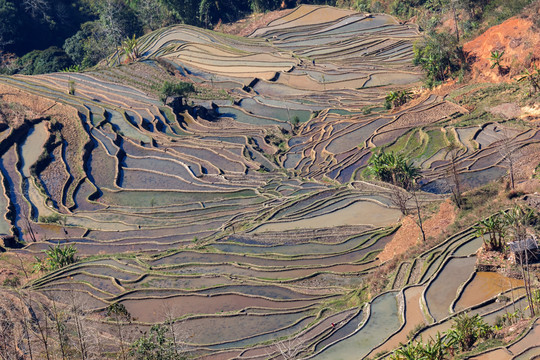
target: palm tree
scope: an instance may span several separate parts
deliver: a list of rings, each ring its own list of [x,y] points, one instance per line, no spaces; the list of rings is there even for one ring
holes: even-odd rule
[[[419,176],[420,172],[419,168],[401,154],[387,153],[383,150],[378,153],[372,155],[368,165],[368,172],[381,181],[391,183],[394,185],[399,186],[407,190],[410,190]]]
[[[492,69],[495,67],[499,68],[498,69],[498,72],[501,73],[502,67],[500,63],[505,52],[505,51],[500,52],[497,50],[493,51],[491,51],[490,61],[492,63],[490,68]]]
[[[467,351],[471,349],[475,342],[479,339],[488,337],[491,333],[491,327],[477,314],[473,316],[469,316],[467,313],[463,313],[454,318],[454,322],[451,329],[446,334],[449,346],[453,346],[458,345],[461,351]]]

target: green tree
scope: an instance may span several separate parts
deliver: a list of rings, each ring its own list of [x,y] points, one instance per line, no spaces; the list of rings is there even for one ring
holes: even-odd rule
[[[173,339],[169,337],[167,337],[168,329],[160,325],[153,325],[150,329],[148,333],[142,336],[131,345],[129,354],[133,359],[140,360],[178,360],[186,358],[176,351]]]
[[[0,19],[3,21],[0,21],[0,51],[4,49],[6,45],[9,45],[13,43],[17,34],[17,29],[19,25],[19,19],[17,15],[17,9],[15,5],[12,1],[0,0]]]
[[[469,351],[478,339],[487,338],[492,334],[492,328],[484,321],[480,315],[469,316],[467,313],[462,313],[454,318],[452,326],[450,330],[446,334],[449,346],[457,347],[462,351]]]
[[[254,12],[260,12],[271,11],[276,9],[280,6],[281,2],[280,0],[249,0],[251,8]]]
[[[414,184],[415,180],[420,174],[419,168],[414,165],[413,162],[405,158],[402,154],[387,153],[382,150],[379,153],[373,154],[369,161],[367,171],[379,180],[401,187],[407,190],[411,189]]]
[[[199,17],[198,15],[200,0],[161,0],[180,22],[192,25],[199,25]]]
[[[414,45],[414,58],[413,60],[415,65],[420,65],[426,74],[426,84],[431,87],[435,85],[439,82],[443,81],[459,70],[464,70],[466,65],[464,54],[456,39],[451,34],[445,33],[431,33],[424,42],[419,42]]]

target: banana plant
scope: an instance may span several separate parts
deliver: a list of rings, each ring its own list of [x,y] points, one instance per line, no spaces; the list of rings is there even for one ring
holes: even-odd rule
[[[534,66],[534,70],[525,69],[517,79],[517,82],[521,83],[523,82],[527,82],[531,86],[532,92],[533,93],[535,93],[540,90],[540,70],[535,64]]]
[[[132,62],[139,58],[140,56],[138,40],[134,34],[132,38],[127,37],[122,43],[122,49],[124,53],[131,62]]]
[[[505,51],[501,51],[495,50],[496,51],[491,51],[490,61],[492,63],[490,68],[492,69],[496,67],[498,68],[499,73],[501,72],[502,68],[501,61]]]

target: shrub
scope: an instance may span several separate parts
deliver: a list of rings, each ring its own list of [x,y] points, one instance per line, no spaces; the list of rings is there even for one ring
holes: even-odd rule
[[[44,223],[54,223],[61,224],[65,223],[66,219],[66,216],[63,216],[57,213],[53,213],[53,214],[46,216],[40,216],[38,217],[38,221]]]
[[[163,360],[184,359],[185,357],[180,354],[175,343],[175,339],[171,336],[167,336],[168,329],[161,325],[153,325],[150,329],[149,333],[143,335],[131,345],[129,355],[138,360],[143,360],[156,359]]]
[[[466,313],[458,315],[455,319],[451,329],[447,332],[447,336],[450,346],[458,346],[461,351],[469,351],[478,339],[487,339],[492,333],[492,328],[477,314],[473,316],[470,316]]]
[[[180,82],[172,83],[174,82],[165,81],[162,86],[160,91],[161,93],[161,100],[164,101],[167,97],[174,96],[179,96],[184,97],[190,93],[196,92],[193,84],[186,82]]]
[[[10,287],[16,287],[20,286],[20,281],[19,277],[15,276],[14,277],[10,277],[5,279],[3,282],[3,286]]]
[[[77,250],[74,246],[70,245],[64,246],[63,247],[59,245],[54,247],[50,246],[48,250],[45,250],[46,257],[42,260],[36,257],[37,262],[34,266],[34,271],[41,271],[43,270],[50,271],[62,268],[78,261],[78,257],[76,256]]]
[[[71,95],[75,95],[75,93],[76,85],[74,80],[69,80],[68,83],[68,94]]]
[[[65,52],[65,51],[57,47],[51,47],[44,50],[35,50],[21,57],[18,62],[21,68],[23,73],[29,75],[55,72],[69,67],[72,65],[72,61]]]

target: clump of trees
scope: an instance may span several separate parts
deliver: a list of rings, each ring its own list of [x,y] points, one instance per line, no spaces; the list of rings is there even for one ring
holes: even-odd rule
[[[15,67],[13,63],[0,65],[2,73],[13,73],[36,74],[58,71],[69,66],[78,65],[82,68],[91,67],[120,47],[123,41],[174,23],[182,23],[210,28],[221,22],[229,22],[237,20],[253,11],[261,12],[279,9],[282,5],[295,6],[297,1],[267,0],[100,0],[95,1],[83,0],[0,0],[0,55],[7,54],[20,58]]]
[[[401,90],[403,91],[391,91],[386,95],[385,100],[385,106],[388,110],[389,109],[393,106],[395,108],[404,105],[410,99],[412,94],[410,91],[406,90]]]
[[[388,153],[384,151],[380,151],[380,152],[373,154],[369,161],[367,172],[372,175],[380,181],[387,182],[405,189],[408,190],[412,189],[412,188],[420,174],[419,168],[415,166],[413,162],[406,158],[401,154],[396,154],[392,152]]]
[[[467,69],[467,63],[466,56],[456,37],[448,33],[437,33],[433,32],[423,41],[419,42],[414,45],[414,57],[413,61],[415,65],[421,66],[425,73],[426,77],[426,85],[432,87],[453,76],[460,71],[463,72]]]

